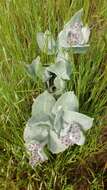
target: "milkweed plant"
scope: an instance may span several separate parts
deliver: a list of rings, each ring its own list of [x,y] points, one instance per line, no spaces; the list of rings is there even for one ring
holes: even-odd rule
[[[47,31],[44,33],[41,32],[37,33],[37,41],[38,45],[42,52],[48,55],[54,55],[54,63],[47,65],[42,64],[39,56],[29,65],[27,65],[27,70],[28,74],[32,77],[34,81],[39,77],[46,85],[46,90],[37,97],[34,101],[32,106],[32,110],[31,117],[28,121],[25,128],[24,133],[24,139],[26,148],[29,155],[29,162],[33,167],[38,164],[48,160],[48,157],[45,150],[44,151],[45,145],[52,153],[57,154],[64,151],[69,147],[75,144],[78,145],[83,145],[85,142],[85,135],[87,130],[91,128],[93,123],[93,119],[79,112],[79,103],[77,98],[73,91],[66,91],[66,83],[68,80],[72,80],[72,64],[69,57],[69,52],[81,54],[86,52],[89,46],[88,42],[90,34],[90,28],[87,26],[83,26],[82,17],[83,13],[83,9],[81,9],[72,17],[68,23],[64,25],[63,30],[59,33],[56,42],[49,31]]]

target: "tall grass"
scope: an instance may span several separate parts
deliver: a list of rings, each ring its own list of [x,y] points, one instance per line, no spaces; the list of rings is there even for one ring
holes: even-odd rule
[[[104,119],[107,113],[106,107],[107,103],[107,67],[106,63],[107,54],[106,56],[107,48],[107,34],[106,30],[107,26],[107,0],[101,0],[55,0],[4,0],[0,2],[0,190],[14,189],[19,190],[45,190],[43,189],[50,190],[62,190],[73,189],[72,178],[70,182],[68,182],[66,172],[77,162],[84,162],[85,158],[94,152],[98,151],[99,149],[103,149],[103,145],[97,143],[102,127],[105,123]],[[49,162],[39,166],[34,170],[29,166],[23,140],[23,131],[27,120],[30,116],[31,106],[33,97],[36,97],[43,89],[43,85],[38,80],[35,85],[27,75],[24,68],[25,64],[28,64],[40,53],[44,62],[49,58],[40,52],[36,42],[36,33],[39,31],[44,31],[48,29],[51,31],[55,38],[60,30],[62,29],[63,25],[75,12],[82,7],[84,8],[84,22],[89,24],[92,29],[92,31],[89,50],[86,55],[75,55],[73,61],[73,71],[72,78],[73,80],[68,83],[68,90],[74,90],[79,99],[81,112],[85,113],[90,116],[94,117],[95,121],[92,129],[87,133],[87,141],[85,145],[81,147],[74,146],[58,156],[50,155]],[[93,178],[90,187],[93,190],[103,189],[100,182],[103,174],[101,172],[97,174],[93,174]]]

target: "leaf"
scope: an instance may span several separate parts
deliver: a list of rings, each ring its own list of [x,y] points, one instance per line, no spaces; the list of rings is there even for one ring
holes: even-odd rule
[[[77,98],[74,93],[75,92],[70,91],[65,93],[57,100],[57,101],[54,106],[52,110],[52,113],[55,114],[56,114],[60,106],[61,107],[62,107],[64,111],[67,110],[74,111],[78,111],[79,107],[79,103]]]
[[[44,80],[42,81],[46,82],[50,80],[52,76],[53,75],[49,72],[48,72],[47,68],[49,67],[45,67],[44,72]]]
[[[70,21],[69,21],[64,25],[64,29],[69,29],[70,26],[74,25],[74,23],[77,23],[75,22],[82,24],[80,25],[84,24],[82,23],[83,9],[83,8],[82,8],[74,14],[71,18]]]
[[[58,47],[59,51],[61,48],[65,48],[66,51],[66,48],[70,48],[70,46],[67,42],[67,34],[65,29],[63,29],[58,35]]]
[[[36,126],[37,127],[33,126],[28,126],[28,124],[25,128],[24,133],[24,139],[26,144],[31,144],[39,142],[40,143],[44,143],[44,141],[46,145],[48,134],[48,130],[44,124],[44,128],[39,126],[38,127]]]
[[[65,81],[58,77],[57,76],[54,80],[54,84],[57,90],[60,90],[62,93],[65,88]]]
[[[34,101],[33,105],[32,106],[32,116],[36,117],[34,116],[38,117],[43,114],[43,115],[45,114],[50,115],[53,107],[56,101],[53,96],[46,91],[44,92],[37,97]]]
[[[51,55],[55,53],[55,47],[56,45],[54,40],[50,32],[48,31],[47,31],[44,33],[41,32],[37,33],[37,41],[38,45],[42,52],[47,53],[45,54]]]
[[[57,135],[54,131],[50,130],[49,137],[48,147],[51,152],[56,154],[62,152],[66,149],[66,146],[62,144],[61,144],[60,140],[59,140]]]
[[[56,62],[61,62],[59,63],[63,62],[67,62],[68,64],[69,60],[69,56],[67,52],[62,49],[58,50],[58,53],[56,58]]]
[[[65,88],[65,80],[70,80],[71,70],[72,70],[71,65],[68,61],[68,55],[66,55],[67,53],[64,54],[64,53],[60,51],[57,56],[56,61],[56,63],[55,64],[51,64],[50,66],[46,68],[44,73],[45,75],[45,81],[47,85],[48,90],[56,96],[57,96],[63,93],[63,92]],[[65,56],[67,57],[64,57]]]
[[[66,81],[63,80],[57,77],[54,79],[54,84],[52,89],[51,87],[52,90],[51,91],[53,95],[56,99],[61,95],[64,93],[66,84]]]
[[[61,129],[62,129],[64,124],[63,121],[63,116],[64,112],[62,108],[63,107],[59,107],[59,108],[54,120],[54,129],[58,136],[60,135]]]
[[[70,80],[71,70],[71,66],[69,62],[64,59],[64,57],[58,57],[58,62],[54,63],[56,64],[51,64],[50,66],[46,68],[44,73],[45,77],[44,78],[47,85],[47,87],[49,91],[50,92],[57,96],[63,93],[63,92],[65,88],[65,84],[66,84],[64,80]]]
[[[86,131],[92,127],[93,123],[93,118],[91,118],[83,114],[73,111],[65,111],[64,114],[63,118],[64,120],[65,121],[69,123],[75,122],[79,124],[80,124],[81,128],[85,131]]]
[[[44,126],[48,126],[46,127],[51,126],[50,119],[51,119],[49,115],[46,114],[48,113],[45,113],[37,116],[33,116],[28,120],[27,125],[30,127],[34,127],[38,126],[36,127],[41,126],[41,127]]]
[[[63,62],[59,63],[61,62],[57,62],[54,64],[50,65],[47,69],[47,71],[53,73],[58,77],[64,80],[70,80],[71,69],[71,65],[69,63]]]
[[[89,46],[91,45],[88,44],[84,45],[72,46],[72,47],[71,51],[75,54],[80,53],[78,54],[82,53],[85,54],[83,53],[87,53],[86,52],[89,48]],[[68,51],[69,51],[69,50],[68,49]]]
[[[81,18],[83,13],[83,9],[81,9],[76,13],[74,15],[70,20],[70,21],[67,22],[64,26],[63,30],[59,33],[58,38],[58,45],[59,49],[62,48],[70,48],[71,47],[67,42],[67,34],[69,30],[72,26],[72,24],[73,26],[75,22],[77,22],[81,24],[82,24],[82,22]]]
[[[31,64],[27,65],[26,66],[28,74],[31,76],[31,79],[32,77],[35,82],[36,77],[40,77],[38,78],[42,79],[43,72],[43,68],[41,62],[40,61],[40,57],[38,56],[37,58],[33,60]]]
[[[89,44],[85,44],[83,45],[74,45],[70,48],[64,48],[66,47],[62,48],[67,51],[69,53],[77,54],[81,54],[82,52],[82,54],[86,53],[90,46]]]
[[[32,143],[30,142],[36,143],[36,141],[40,141],[38,142],[45,141],[47,138],[49,128],[51,128],[50,118],[49,115],[51,115],[51,111],[54,104],[55,104],[55,100],[52,95],[50,95],[46,90],[45,92],[38,96],[34,101],[34,102],[32,106],[32,115],[31,119],[28,120],[27,127],[25,129],[24,134],[24,138],[27,144],[28,143]]]

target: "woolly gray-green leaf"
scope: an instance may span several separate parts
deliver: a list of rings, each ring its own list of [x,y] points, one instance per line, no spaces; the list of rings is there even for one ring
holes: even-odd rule
[[[62,152],[66,149],[66,146],[63,144],[61,142],[57,135],[54,131],[50,130],[49,137],[49,141],[48,146],[49,150],[53,153],[57,153],[55,154]]]
[[[55,114],[54,125],[54,129],[58,135],[59,137],[60,133],[61,129],[62,129],[64,124],[63,121],[63,115],[64,111],[63,111],[62,107],[59,107],[59,109],[56,115]]]
[[[25,141],[27,144],[30,143],[42,142],[47,141],[48,131],[51,127],[52,128],[50,120],[50,117],[46,114],[42,115],[44,114],[42,114],[37,116],[32,116],[28,121],[26,127],[24,131],[24,137]]]
[[[70,123],[74,122],[79,123],[79,124],[84,131],[86,131],[92,127],[93,122],[93,118],[91,118],[83,114],[73,111],[67,111],[67,109],[64,113],[63,119],[65,119],[63,120],[69,123]]]
[[[58,77],[57,76],[54,80],[54,86],[56,87],[55,94],[56,96],[57,94],[57,96],[62,94],[63,93],[65,89],[66,83],[65,81]]]
[[[45,114],[50,115],[52,109],[56,101],[53,96],[46,91],[44,92],[37,97],[34,101],[34,102],[32,106],[32,116],[34,116],[38,117],[38,116],[43,114],[43,115]]]
[[[74,14],[71,18],[70,21],[67,22],[64,26],[64,28],[69,29],[69,27],[75,24],[76,23],[80,23],[82,25],[83,24],[82,21],[83,12],[83,8],[82,8]]]
[[[45,114],[40,114],[36,116],[32,116],[28,121],[27,124],[29,127],[34,127],[38,126],[36,127],[41,126],[42,128],[42,125],[44,129],[44,126],[47,127],[45,126],[50,127],[51,126],[50,119],[51,119],[49,115],[46,114],[48,113],[43,113]]]
[[[82,45],[72,46],[72,47],[71,51],[75,54],[77,54],[84,53],[82,54],[86,53],[86,52],[89,48],[89,44],[85,44],[87,45]],[[69,49],[68,50],[69,52]]]
[[[37,33],[37,41],[38,45],[42,52],[47,53],[45,54],[51,55],[55,53],[55,45],[56,47],[55,41],[52,36],[50,32],[48,30],[44,33],[41,32]]]
[[[77,98],[74,93],[75,92],[70,91],[65,93],[57,100],[57,101],[54,106],[52,110],[52,113],[56,114],[60,106],[61,107],[62,107],[65,112],[65,110],[78,111],[79,107],[79,103]]]
[[[24,139],[26,144],[37,143],[37,142],[42,143],[47,142],[48,132],[47,125],[46,127],[44,123],[44,129],[42,125],[42,127],[38,126],[39,127],[35,126],[37,127],[34,126],[30,127],[28,125],[25,127],[24,134]]]
[[[40,61],[40,57],[38,56],[37,58],[33,60],[31,64],[27,65],[26,66],[28,74],[31,76],[31,79],[32,77],[35,82],[36,77],[40,77],[38,78],[42,79],[43,73],[43,69],[42,65]]]
[[[53,73],[60,78],[64,80],[70,80],[71,68],[71,67],[70,63],[66,63],[64,60],[63,62],[59,63],[61,62],[57,62],[54,64],[50,65],[47,69],[47,71]]]

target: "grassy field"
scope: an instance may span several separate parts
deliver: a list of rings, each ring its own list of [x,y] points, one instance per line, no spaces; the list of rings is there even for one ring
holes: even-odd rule
[[[74,190],[107,190],[107,129],[106,127],[107,121],[107,68],[107,0],[1,0],[0,3],[0,190]],[[74,90],[79,99],[81,112],[95,118],[93,127],[87,134],[87,141],[83,147],[74,146],[59,155],[50,155],[49,161],[33,169],[31,167],[28,163],[28,157],[24,146],[23,133],[26,122],[30,116],[32,101],[33,98],[43,91],[43,84],[38,81],[35,85],[33,82],[27,75],[25,71],[25,64],[28,64],[40,53],[44,62],[48,59],[45,55],[41,53],[37,45],[36,38],[36,32],[49,29],[55,37],[62,28],[64,23],[69,20],[74,13],[82,7],[84,8],[84,23],[87,23],[92,29],[91,34],[89,51],[84,55],[75,55],[74,57],[73,80],[69,82],[68,87],[69,90]]]

